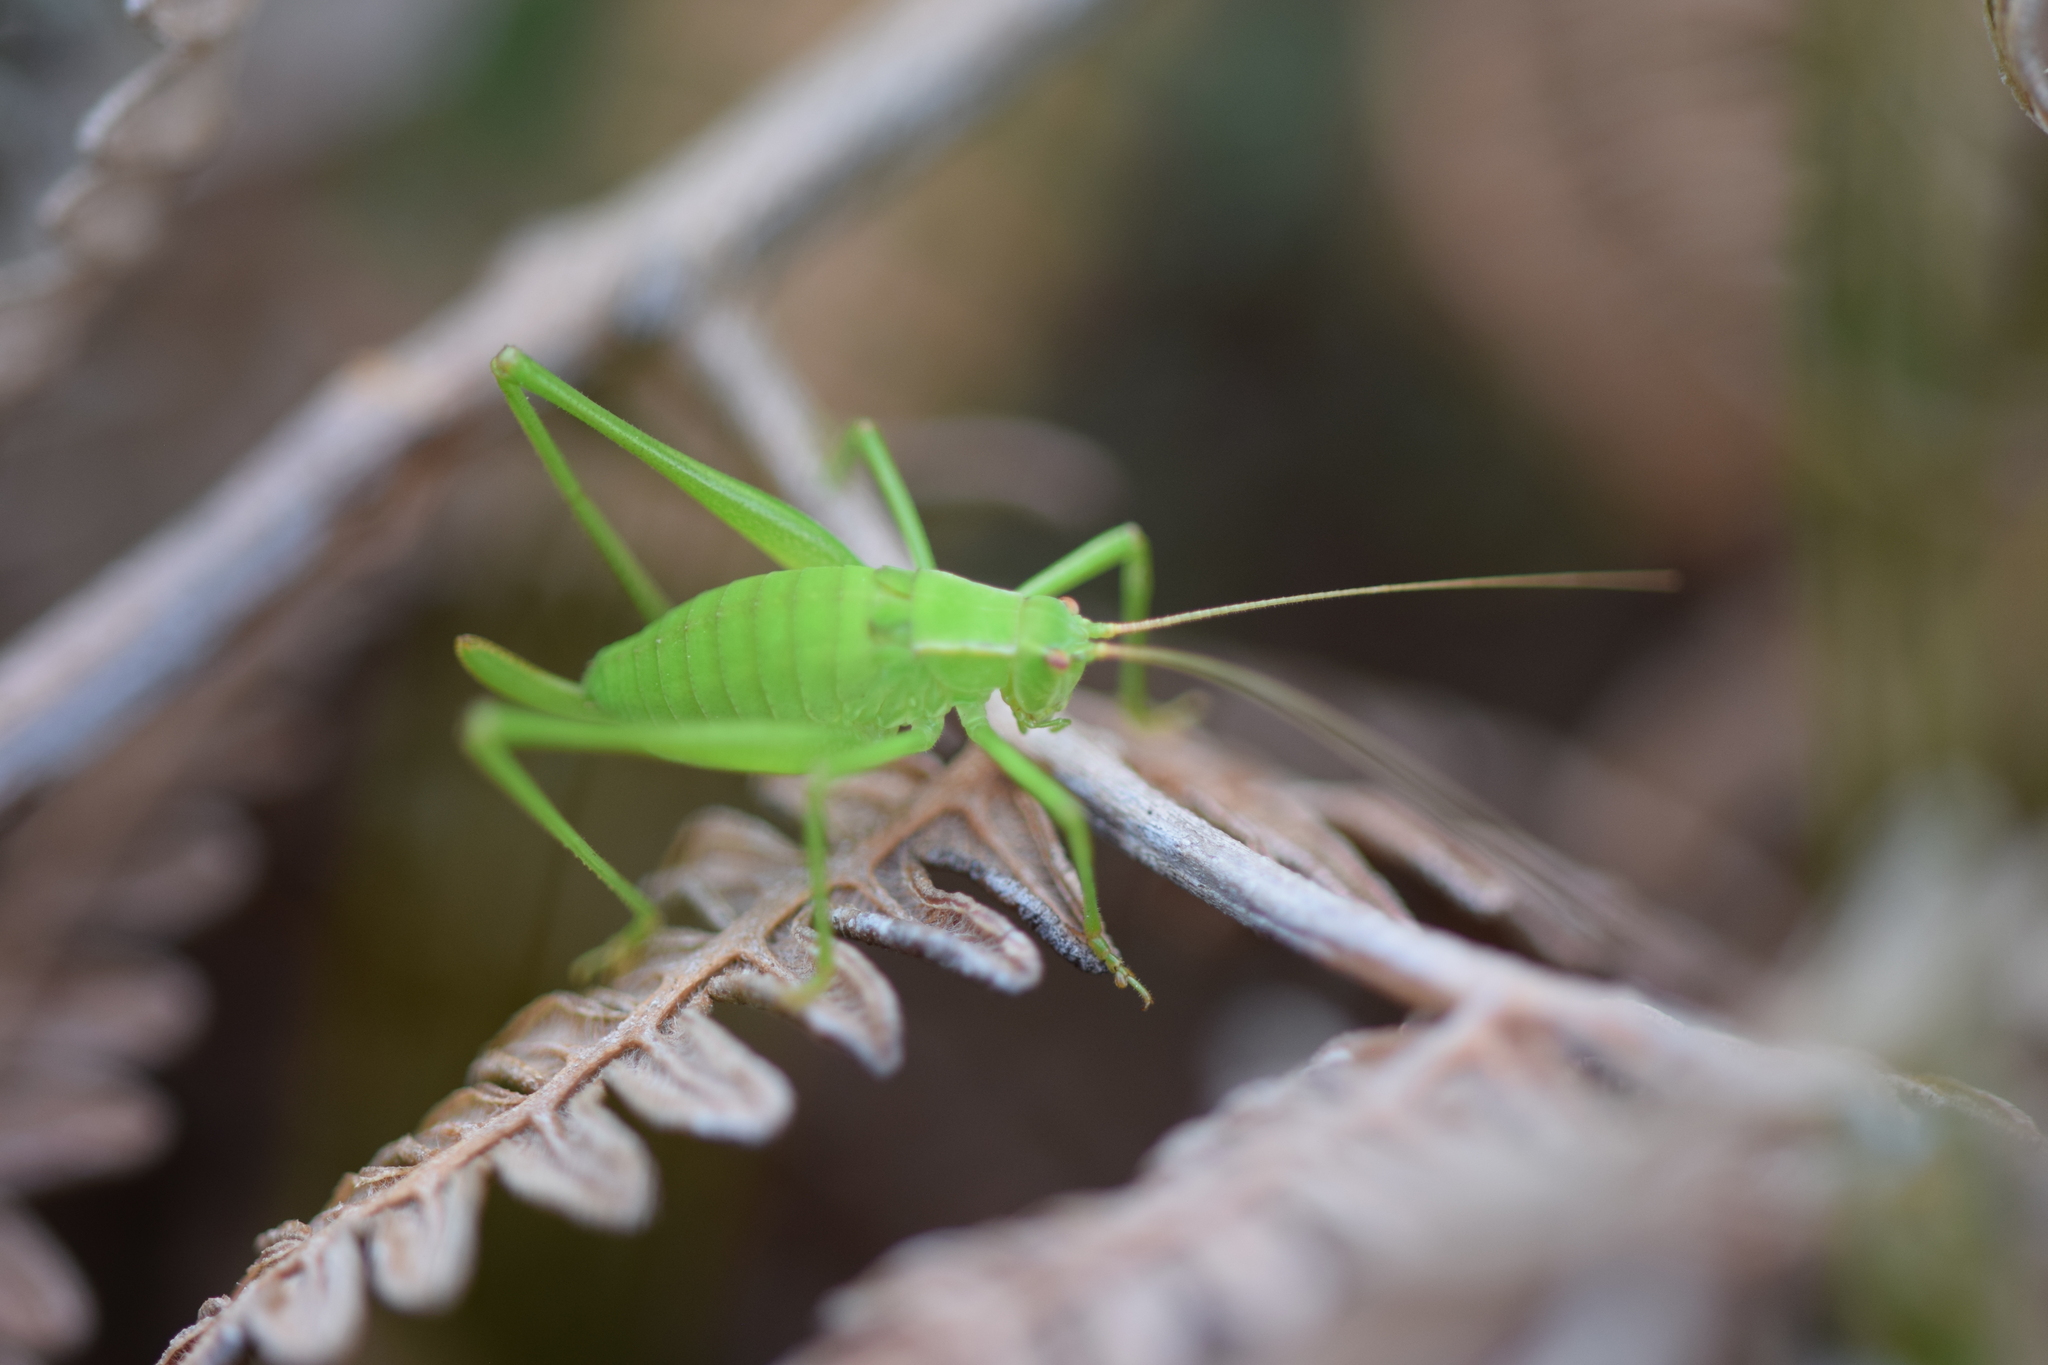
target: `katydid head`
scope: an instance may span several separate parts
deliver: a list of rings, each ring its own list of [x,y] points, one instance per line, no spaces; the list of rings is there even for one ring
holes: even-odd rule
[[[1046,728],[1065,724],[1056,718],[1066,707],[1093,651],[1090,636],[1094,626],[1078,613],[1070,599],[1041,596],[1025,596],[1019,619],[1019,634],[1009,683],[1003,689],[1003,696],[1023,729]]]

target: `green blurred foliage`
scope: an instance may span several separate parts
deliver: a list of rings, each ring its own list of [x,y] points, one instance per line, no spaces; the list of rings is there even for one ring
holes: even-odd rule
[[[1814,835],[1821,864],[1832,864],[1876,801],[1903,783],[1958,762],[1981,768],[2038,802],[2048,797],[2041,677],[2043,562],[2037,549],[2048,503],[2025,439],[2041,379],[2038,218],[2026,189],[2045,173],[2041,141],[1995,84],[1979,6],[1914,0],[1814,0],[1805,9],[1801,151],[1805,168],[1794,265],[1794,438],[1791,488],[1817,667],[1811,709],[1818,740]]]

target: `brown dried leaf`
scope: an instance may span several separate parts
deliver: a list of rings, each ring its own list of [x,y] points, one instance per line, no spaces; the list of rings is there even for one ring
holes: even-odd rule
[[[494,1146],[489,1159],[500,1180],[518,1197],[596,1230],[623,1233],[641,1230],[652,1220],[657,1196],[657,1179],[650,1155],[634,1133],[604,1106],[602,1089],[591,1084],[554,1106],[540,1106],[516,1132]]]
[[[1352,844],[1334,830],[1324,814],[1295,789],[1300,785],[1270,766],[1237,755],[1185,731],[1125,732],[1134,741],[1126,752],[1133,768],[1179,803],[1253,849],[1334,892],[1360,900],[1402,921],[1414,918],[1393,888],[1361,858]]]
[[[1483,810],[1448,810],[1398,785],[1296,782],[1290,789],[1372,857],[1403,868],[1470,914],[1507,923],[1545,960],[1566,968],[1622,977],[1694,998],[1728,998],[1749,982],[1749,973],[1732,954],[1678,918],[1645,901],[1620,880],[1575,863]]]
[[[249,1287],[246,1320],[250,1338],[265,1357],[281,1365],[308,1365],[338,1357],[352,1347],[363,1323],[362,1260],[352,1235],[314,1237],[295,1228],[275,1245],[288,1246],[292,1254],[282,1255]]]
[[[686,823],[650,891],[689,900],[719,929],[661,931],[630,968],[589,992],[551,992],[517,1014],[473,1063],[468,1082],[341,1184],[317,1218],[266,1233],[258,1260],[231,1297],[217,1301],[165,1351],[164,1363],[229,1361],[251,1344],[272,1361],[314,1365],[343,1355],[361,1329],[366,1282],[390,1306],[430,1312],[458,1298],[470,1275],[487,1170],[518,1196],[599,1230],[630,1232],[652,1219],[658,1196],[652,1160],[638,1136],[603,1103],[607,1094],[653,1126],[716,1140],[759,1143],[779,1132],[794,1105],[788,1081],[708,1016],[712,1003],[728,999],[774,1008],[814,971],[815,944],[806,919],[810,890],[800,851],[769,824],[735,812],[708,810]],[[862,834],[830,860],[835,922],[848,934],[905,948],[1002,989],[1020,990],[1037,981],[1039,956],[1023,934],[973,898],[934,886],[928,864],[974,871],[1078,947],[1079,891],[1054,831],[977,749],[941,769],[931,760],[909,762],[844,784],[830,811],[835,828]],[[842,944],[834,982],[799,1013],[801,1023],[882,1075],[900,1063],[903,1030],[894,991],[857,949]]]
[[[420,1313],[441,1311],[455,1303],[466,1286],[474,1264],[478,1225],[489,1171],[480,1163],[455,1170],[444,1180],[418,1182],[410,1200],[395,1205],[373,1224],[368,1240],[371,1281],[381,1299],[401,1311]]]
[[[322,776],[340,730],[323,716],[354,674],[350,664],[409,587],[405,561],[447,485],[456,452],[444,450],[419,457],[343,524],[314,572],[254,621],[180,696],[87,769],[13,809],[0,854],[0,1186],[18,1192],[131,1169],[158,1155],[172,1127],[168,1104],[131,1069],[167,1060],[203,1023],[204,992],[190,969],[160,952],[160,940],[182,936],[236,907],[258,879],[265,848],[244,804],[298,791]],[[247,1343],[240,1329],[201,1334],[190,1360],[232,1359]],[[90,1294],[73,1275],[82,1321],[91,1319]],[[0,1337],[0,1360],[16,1358]],[[0,402],[12,379],[0,373]]]

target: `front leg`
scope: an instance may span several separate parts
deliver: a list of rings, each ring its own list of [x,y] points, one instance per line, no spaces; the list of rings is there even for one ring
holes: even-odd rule
[[[995,731],[980,708],[970,704],[956,710],[970,740],[985,751],[1012,780],[1038,801],[1061,831],[1083,891],[1085,936],[1089,947],[1121,988],[1129,985],[1149,1008],[1152,995],[1127,967],[1104,931],[1098,904],[1092,856],[1092,835],[1079,800]]]
[[[1032,595],[1059,595],[1113,568],[1119,569],[1122,621],[1144,620],[1150,613],[1153,584],[1153,570],[1148,540],[1136,523],[1128,523],[1096,536],[1022,584],[1016,591]],[[1119,664],[1119,700],[1126,713],[1134,719],[1143,719],[1150,709],[1143,664],[1125,661]],[[1143,643],[1143,632],[1128,637],[1131,643]]]

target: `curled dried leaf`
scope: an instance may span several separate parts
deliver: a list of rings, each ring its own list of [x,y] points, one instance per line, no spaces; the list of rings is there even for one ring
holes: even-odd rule
[[[596,1230],[623,1233],[641,1230],[652,1220],[657,1196],[656,1174],[649,1153],[633,1132],[603,1105],[602,1087],[593,1085],[575,1092],[562,1104],[536,1107],[527,1122],[491,1149],[490,1161],[501,1182],[520,1198]]]
[[[842,943],[836,950],[836,970],[828,987],[801,1009],[798,1018],[811,1033],[844,1049],[876,1077],[891,1075],[902,1061],[902,1023],[899,1003],[883,975],[855,949]],[[770,1010],[781,1008],[782,1000],[807,982],[816,970],[815,938],[808,927],[788,923],[764,945],[764,950],[750,961],[725,970],[710,981],[705,992],[709,1000],[728,1000]]]
[[[715,929],[668,929],[653,937],[630,968],[585,993],[552,992],[521,1011],[481,1053],[464,1085],[341,1185],[317,1219],[277,1230],[235,1296],[175,1342],[165,1362],[209,1359],[251,1343],[273,1360],[319,1363],[345,1352],[361,1323],[365,1285],[394,1307],[443,1307],[461,1293],[472,1264],[486,1169],[518,1196],[599,1230],[632,1231],[652,1218],[658,1197],[652,1160],[639,1138],[605,1103],[608,1096],[656,1127],[722,1140],[759,1143],[779,1132],[793,1106],[788,1081],[708,1017],[717,1000],[776,1008],[816,970],[805,860],[795,843],[764,820],[714,809],[687,821],[648,890],[692,907]],[[1003,990],[1022,990],[1039,978],[1038,951],[1020,930],[971,895],[938,886],[933,868],[965,872],[1009,902],[1063,953],[1094,967],[1080,935],[1080,891],[1051,821],[972,747],[943,768],[923,757],[842,784],[827,814],[836,834],[853,836],[827,863],[833,918],[847,936],[905,949]],[[1423,932],[1357,850],[1392,847],[1408,870],[1494,914],[1529,916],[1530,851],[1442,818],[1442,806],[1373,788],[1319,788],[1226,755],[1191,736],[1144,732],[1121,742],[1158,781],[1355,910],[1410,935]],[[1095,1349],[1182,1340],[1166,1323],[1190,1283],[1204,1306],[1192,1320],[1252,1339],[1325,1316],[1343,1293],[1301,1242],[1348,1234],[1330,1211],[1339,1193],[1367,1204],[1384,1196],[1360,1176],[1315,1167],[1305,1156],[1291,1176],[1326,1183],[1313,1189],[1275,1186],[1263,1208],[1288,1215],[1247,1219],[1224,1244],[1184,1235],[1170,1263],[1134,1259],[1131,1272],[1168,1286],[1089,1299],[1076,1332]],[[897,999],[878,971],[849,943],[832,984],[796,1017],[879,1075],[900,1063],[903,1031]],[[1562,1046],[1580,1090],[1618,1073]],[[1471,1186],[1482,1171],[1464,1167],[1442,1176],[1446,1187]],[[792,784],[767,781],[769,800],[794,804]],[[1556,875],[1545,886],[1558,897],[1583,888]],[[989,1299],[986,1286],[953,1296],[957,1306]],[[1352,1057],[1377,1059],[1393,1045],[1380,1039]],[[1024,1334],[1033,1342],[1058,1339],[1041,1322]],[[1571,1122],[1545,1119],[1541,1131],[1557,1138]],[[1225,1284],[1231,1265],[1257,1280]]]
[[[250,1287],[244,1312],[248,1334],[265,1357],[279,1365],[310,1365],[339,1357],[353,1345],[361,1329],[365,1307],[362,1295],[363,1263],[353,1237],[346,1232],[318,1238],[294,1229],[296,1234],[272,1244],[289,1248]]]
[[[1056,829],[1038,803],[998,776],[993,761],[971,747],[952,760],[965,779],[947,788],[947,799],[879,858],[836,861],[833,872],[834,924],[848,936],[919,955],[998,990],[1015,993],[1037,985],[1042,968],[1032,941],[996,912],[968,896],[942,891],[925,870],[933,866],[966,875],[995,893],[1066,959],[1087,972],[1103,970],[1084,940],[1081,890]],[[922,757],[836,785],[826,815],[834,833],[881,829],[891,799],[902,799],[904,779],[932,771],[933,759]],[[801,810],[802,780],[768,778],[760,784],[766,798],[794,819]],[[792,874],[800,873],[800,853],[787,844]]]
[[[381,1299],[400,1311],[419,1313],[440,1311],[454,1304],[466,1286],[474,1265],[478,1226],[486,1185],[486,1170],[480,1163],[456,1169],[444,1180],[419,1182],[408,1200],[394,1205],[372,1224],[367,1240],[371,1281]]]
[[[609,1091],[658,1127],[716,1141],[755,1146],[772,1138],[786,1123],[794,1107],[794,1095],[785,1077],[701,1014],[681,1012],[661,1024],[662,1047],[632,1050],[611,1063],[601,1074]]]

